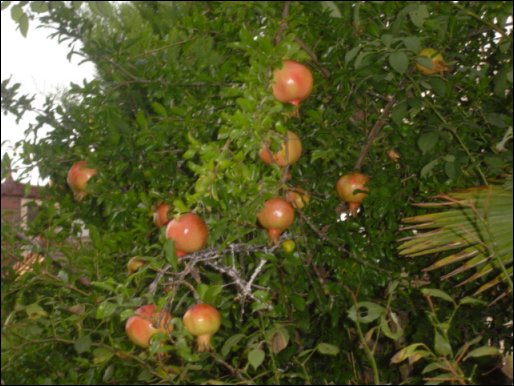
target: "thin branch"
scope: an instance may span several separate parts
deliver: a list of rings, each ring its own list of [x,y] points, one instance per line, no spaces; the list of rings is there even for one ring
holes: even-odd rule
[[[246,384],[254,384],[251,379],[245,377],[241,374],[241,370],[236,368],[235,368],[228,363],[222,359],[218,355],[214,353],[210,353],[211,356],[215,361],[216,362],[224,367],[230,371],[230,373],[238,378]]]
[[[318,59],[316,55],[310,47],[301,39],[297,37],[296,36],[295,40],[300,46],[311,58],[318,68],[321,73],[325,79],[329,79],[330,77],[330,71],[320,64]]]
[[[283,36],[284,33],[287,28],[287,19],[289,15],[289,7],[291,2],[289,1],[285,1],[283,10],[282,14],[282,18],[276,35],[274,39],[274,44],[276,45],[282,40]]]
[[[193,274],[195,265],[200,264],[225,275],[231,278],[238,291],[242,306],[248,298],[260,302],[260,301],[252,292],[252,288],[263,288],[253,283],[262,272],[267,260],[261,259],[248,281],[242,275],[235,267],[223,265],[220,261],[225,255],[238,253],[249,254],[257,252],[272,253],[279,247],[279,243],[271,247],[263,245],[253,245],[241,243],[239,244],[231,244],[225,249],[220,251],[216,248],[208,248],[182,257],[181,262],[185,264],[184,270],[176,274],[169,271],[173,268],[170,263],[161,269],[148,288],[151,293],[155,293],[160,283],[165,275],[174,275],[168,283],[174,288],[186,283],[185,278],[189,275]],[[168,302],[171,306],[173,302],[176,291],[172,291],[175,292]],[[268,305],[264,308],[271,309],[272,305]],[[242,307],[242,314],[244,311],[244,307]],[[192,286],[188,286],[190,290]]]
[[[349,258],[355,261],[360,264],[372,267],[377,270],[383,272],[387,273],[391,273],[391,272],[383,268],[376,266],[376,264],[371,264],[370,262],[366,261],[354,256],[341,244],[335,241],[330,238],[315,226],[312,222],[301,210],[297,208],[297,211],[302,219],[311,229],[314,232],[319,236],[321,240],[325,241],[339,251],[343,253]]]
[[[396,101],[396,96],[388,96],[388,101],[374,125],[368,136],[367,142],[362,149],[353,170],[360,170],[365,158],[370,150],[371,146],[378,135],[380,131],[386,124],[392,108]]]

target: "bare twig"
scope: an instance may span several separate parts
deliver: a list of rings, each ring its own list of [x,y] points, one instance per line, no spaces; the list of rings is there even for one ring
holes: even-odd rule
[[[296,36],[295,41],[295,42],[299,44],[302,49],[310,56],[312,60],[316,65],[321,73],[325,79],[329,79],[330,77],[330,71],[320,64],[318,59],[316,55],[312,49],[301,39],[297,37]]]
[[[362,149],[360,153],[354,168],[357,171],[361,169],[364,160],[367,155],[372,144],[378,135],[380,131],[385,125],[390,114],[392,108],[396,101],[396,96],[387,96],[388,101],[374,125],[369,134],[367,142]]]
[[[174,289],[179,286],[187,283],[185,278],[195,272],[194,267],[198,264],[203,265],[209,268],[225,275],[231,278],[238,291],[242,306],[248,298],[261,302],[252,292],[252,288],[260,288],[267,289],[253,283],[262,272],[267,260],[261,259],[257,265],[249,280],[246,280],[235,266],[225,266],[220,262],[221,258],[227,255],[234,255],[239,253],[248,254],[258,252],[271,253],[279,247],[279,243],[271,247],[263,245],[254,245],[239,243],[241,244],[231,244],[225,249],[221,251],[215,248],[209,248],[182,257],[181,261],[186,265],[180,273],[175,273],[169,272],[173,267],[169,264],[163,267],[158,273],[150,285],[148,290],[152,293],[155,293],[160,283],[165,275],[172,276],[167,284],[173,288],[173,294],[168,302],[170,306],[173,302],[176,291]],[[271,309],[271,305],[268,305],[264,308]],[[193,289],[189,284],[188,289]],[[244,307],[242,307],[242,313],[244,313]]]
[[[277,33],[274,39],[274,43],[275,45],[279,43],[282,39],[284,33],[287,28],[287,19],[289,15],[289,7],[291,2],[289,1],[285,1],[283,10],[282,15],[282,19],[279,26]]]
[[[230,373],[238,378],[246,384],[254,384],[251,379],[245,377],[241,374],[241,370],[234,367],[222,359],[215,353],[210,353],[211,356],[215,361],[216,362],[224,367],[230,371]]]

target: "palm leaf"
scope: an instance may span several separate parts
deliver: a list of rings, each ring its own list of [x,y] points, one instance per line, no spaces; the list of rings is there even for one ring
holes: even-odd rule
[[[473,188],[436,196],[437,202],[418,203],[416,206],[428,209],[439,209],[439,211],[403,219],[405,225],[402,230],[411,231],[413,235],[400,239],[399,254],[403,256],[416,257],[431,254],[443,254],[440,258],[423,270],[429,271],[453,265],[453,270],[441,277],[446,280],[458,275],[466,275],[457,286],[473,283],[478,286],[475,296],[506,282],[510,288],[500,298],[512,293],[513,233],[513,210],[512,181],[510,177],[508,182],[502,186],[494,185]]]

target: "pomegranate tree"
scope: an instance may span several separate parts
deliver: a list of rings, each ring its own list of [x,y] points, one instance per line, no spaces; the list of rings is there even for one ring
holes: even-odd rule
[[[366,186],[369,180],[368,176],[362,173],[354,172],[345,175],[339,178],[336,185],[336,189],[338,194],[341,199],[349,204],[349,209],[352,216],[356,216],[358,209],[366,195],[368,189]],[[363,192],[356,192],[361,191]]]
[[[149,347],[152,336],[160,332],[167,334],[171,333],[173,330],[173,326],[171,322],[172,317],[170,313],[157,311],[155,305],[151,304],[140,307],[136,310],[134,315],[127,320],[125,327],[126,332],[130,340],[135,344],[141,347],[145,348]]]
[[[281,167],[287,166],[297,162],[301,155],[302,151],[302,144],[300,138],[292,131],[287,131],[287,137],[284,143],[282,143],[279,151],[273,154],[268,145],[264,144],[259,153],[259,157],[260,157],[262,161],[269,165],[275,163]]]
[[[156,226],[159,228],[169,223],[170,220],[168,216],[168,213],[171,207],[168,204],[162,203],[158,205],[155,211],[153,216],[153,220]]]
[[[86,187],[89,179],[97,173],[96,169],[88,168],[87,165],[87,161],[78,161],[72,165],[67,175],[67,183],[72,190],[77,201],[81,201],[86,195]]]
[[[214,307],[208,304],[197,304],[190,307],[183,316],[183,322],[185,327],[192,335],[196,337],[197,347],[199,352],[203,352],[211,350],[211,337],[219,330],[221,323],[221,317],[219,311]]]
[[[260,224],[267,229],[270,241],[272,244],[276,244],[278,241],[282,232],[292,224],[294,220],[294,210],[290,203],[279,197],[275,197],[265,202],[264,208],[258,213],[257,217]]]
[[[166,231],[166,238],[174,240],[176,252],[177,256],[181,257],[187,254],[200,250],[206,245],[208,237],[208,230],[204,221],[197,215],[193,213],[186,213],[170,221],[167,226]]]
[[[285,60],[282,67],[273,71],[273,84],[272,88],[274,97],[278,100],[284,103],[291,103],[296,107],[295,114],[298,115],[300,103],[310,95],[313,85],[313,78],[310,70],[305,66],[297,62],[289,60]]]

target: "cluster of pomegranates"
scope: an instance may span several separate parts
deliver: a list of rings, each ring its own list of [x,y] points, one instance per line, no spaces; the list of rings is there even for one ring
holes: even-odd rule
[[[126,321],[125,328],[127,334],[130,340],[135,344],[143,348],[148,348],[152,337],[158,333],[162,333],[168,336],[173,330],[172,317],[170,313],[162,310],[158,311],[155,305],[151,304],[138,308],[132,316]],[[198,351],[202,352],[211,350],[211,337],[219,330],[221,323],[221,316],[218,310],[210,304],[197,304],[190,307],[183,316],[183,322],[184,326],[189,333],[196,337],[197,347]]]
[[[155,209],[153,220],[158,228],[166,226],[165,237],[174,240],[176,254],[180,257],[200,250],[206,246],[208,237],[208,229],[201,217],[194,213],[185,213],[172,219],[169,214],[171,208],[169,204],[161,203]],[[274,197],[266,201],[257,215],[258,223],[267,230],[270,242],[276,245],[283,231],[294,222],[295,208],[302,209],[309,201],[310,195],[301,188],[294,188],[285,193],[285,198]],[[313,84],[312,74],[308,68],[297,62],[286,60],[281,68],[274,71],[273,94],[277,100],[294,105],[296,114],[300,105],[311,93]],[[173,330],[172,317],[169,312],[157,310],[156,305],[150,304],[139,307],[127,321],[125,327],[129,339],[135,344],[144,348],[149,347],[151,339],[156,333],[170,334]],[[208,304],[197,304],[190,307],[183,316],[184,327],[196,338],[198,351],[207,351],[211,349],[211,337],[220,329],[221,321],[219,310]],[[293,131],[288,131],[278,151],[272,152],[269,141],[264,143],[259,153],[261,160],[268,165],[275,164],[283,168],[291,165],[298,161],[302,153],[302,144],[300,138]],[[355,216],[359,207],[367,192],[368,177],[360,173],[351,173],[340,177],[335,188],[340,197],[348,203],[351,214]],[[96,175],[96,169],[89,168],[86,161],[77,161],[68,172],[67,182],[74,194],[76,200],[81,201],[87,194],[87,184],[90,178]],[[145,264],[144,260],[135,256],[129,262],[127,267],[130,275]],[[284,252],[291,253],[294,249],[294,242],[289,240],[283,246]]]

